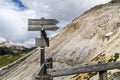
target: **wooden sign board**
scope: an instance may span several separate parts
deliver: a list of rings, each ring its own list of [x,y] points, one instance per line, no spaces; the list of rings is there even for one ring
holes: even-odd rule
[[[28,31],[35,31],[48,30],[54,31],[58,29],[58,27],[54,25],[43,25],[45,26],[37,25],[28,25]]]
[[[42,18],[44,19],[29,19],[28,22],[28,31],[35,31],[48,30],[54,30],[52,31],[59,29],[57,28],[59,27],[55,26],[58,22],[59,23],[56,19],[46,19]]]
[[[55,19],[28,19],[28,25],[55,25],[59,23],[59,21]]]
[[[49,47],[49,38],[46,38],[46,40],[43,36],[42,38],[36,38],[35,41],[36,46],[41,46],[39,47],[44,46]]]

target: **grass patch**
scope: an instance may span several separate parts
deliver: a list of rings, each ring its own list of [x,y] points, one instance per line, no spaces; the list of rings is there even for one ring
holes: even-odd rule
[[[23,56],[21,55],[23,54],[18,54],[16,55],[0,55],[0,67],[6,66],[7,65],[13,62]]]

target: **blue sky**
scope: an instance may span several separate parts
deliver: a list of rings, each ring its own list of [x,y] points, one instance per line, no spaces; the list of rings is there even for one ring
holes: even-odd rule
[[[16,4],[17,4],[19,8],[25,8],[23,9],[27,8],[23,5],[25,4],[22,4],[21,0],[11,0]]]
[[[59,30],[61,30],[75,18],[79,16],[87,10],[96,5],[101,4],[107,3],[107,2],[111,0],[0,0],[0,35],[0,42],[5,40],[9,40],[18,44],[28,46],[33,46],[34,44],[34,39],[40,35],[39,32],[28,32],[28,19],[40,19],[42,17],[48,18],[55,19],[59,20],[60,23],[57,25],[61,28],[57,31],[53,32],[48,32],[48,36],[51,37],[55,35],[61,31]]]

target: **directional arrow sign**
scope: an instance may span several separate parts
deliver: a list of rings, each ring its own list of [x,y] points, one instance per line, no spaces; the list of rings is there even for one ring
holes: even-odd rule
[[[48,47],[49,45],[49,38],[46,38],[46,40],[43,36],[42,38],[36,38],[35,40],[36,46],[41,46],[39,47],[44,46]]]
[[[59,28],[56,26],[55,25],[59,22],[55,19],[29,19],[28,22],[28,30],[31,31],[35,31],[48,30],[57,30]]]
[[[35,31],[48,30],[54,31],[58,29],[59,28],[55,25],[42,25],[44,26],[38,25],[28,25],[28,31]]]
[[[49,46],[49,38],[47,38],[47,36],[45,32],[45,30],[56,30],[59,28],[55,25],[60,22],[57,21],[59,20],[53,19],[48,19],[43,18],[39,19],[28,19],[28,31],[41,31],[41,38],[36,38],[36,45],[39,46]]]
[[[55,25],[59,23],[56,19],[28,19],[28,25]]]

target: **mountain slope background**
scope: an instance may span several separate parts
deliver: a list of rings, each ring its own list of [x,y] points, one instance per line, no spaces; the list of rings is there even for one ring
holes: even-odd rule
[[[29,52],[33,50],[34,49],[36,48],[25,48],[24,46],[20,46],[13,44],[9,41],[3,41],[5,42],[1,42],[0,45],[0,68],[9,64],[17,60],[28,53]]]
[[[96,6],[93,8],[87,11],[82,15],[81,16],[76,18],[71,24],[67,25],[67,27],[51,41],[51,47],[48,49],[47,54],[49,54],[53,57],[55,61],[61,63],[61,64],[65,64],[71,66],[79,65],[84,64],[90,64],[97,63],[102,60],[106,61],[104,62],[119,61],[120,49],[120,9],[120,5],[119,0],[114,0],[104,5],[103,4]],[[90,78],[90,76],[85,74],[82,77],[78,76],[73,79],[74,80],[84,80],[85,77],[85,80],[86,80]],[[107,72],[111,75],[108,76],[110,76],[114,73],[112,72]],[[73,80],[71,78],[67,80]],[[95,79],[92,80],[96,80],[96,77]],[[64,79],[66,80],[68,79]]]
[[[51,39],[50,45],[51,46],[46,49],[46,56],[49,57],[53,57],[54,61],[54,68],[61,68],[73,66],[84,65],[89,64],[93,64],[97,63],[102,60],[106,62],[120,61],[120,57],[119,59],[120,53],[120,7],[120,1],[118,0],[112,0],[112,1],[106,4],[102,4],[94,7],[91,9],[87,11],[82,15],[76,18],[61,31],[58,35]],[[35,52],[25,60],[12,70],[8,72],[8,73],[4,75],[3,80],[31,80],[33,75],[39,68],[39,50],[38,50]],[[85,74],[75,75],[64,77],[55,78],[55,80],[98,80],[99,78],[97,73],[87,73]],[[120,74],[119,70],[112,70],[107,72],[110,80],[115,80],[119,79]]]

